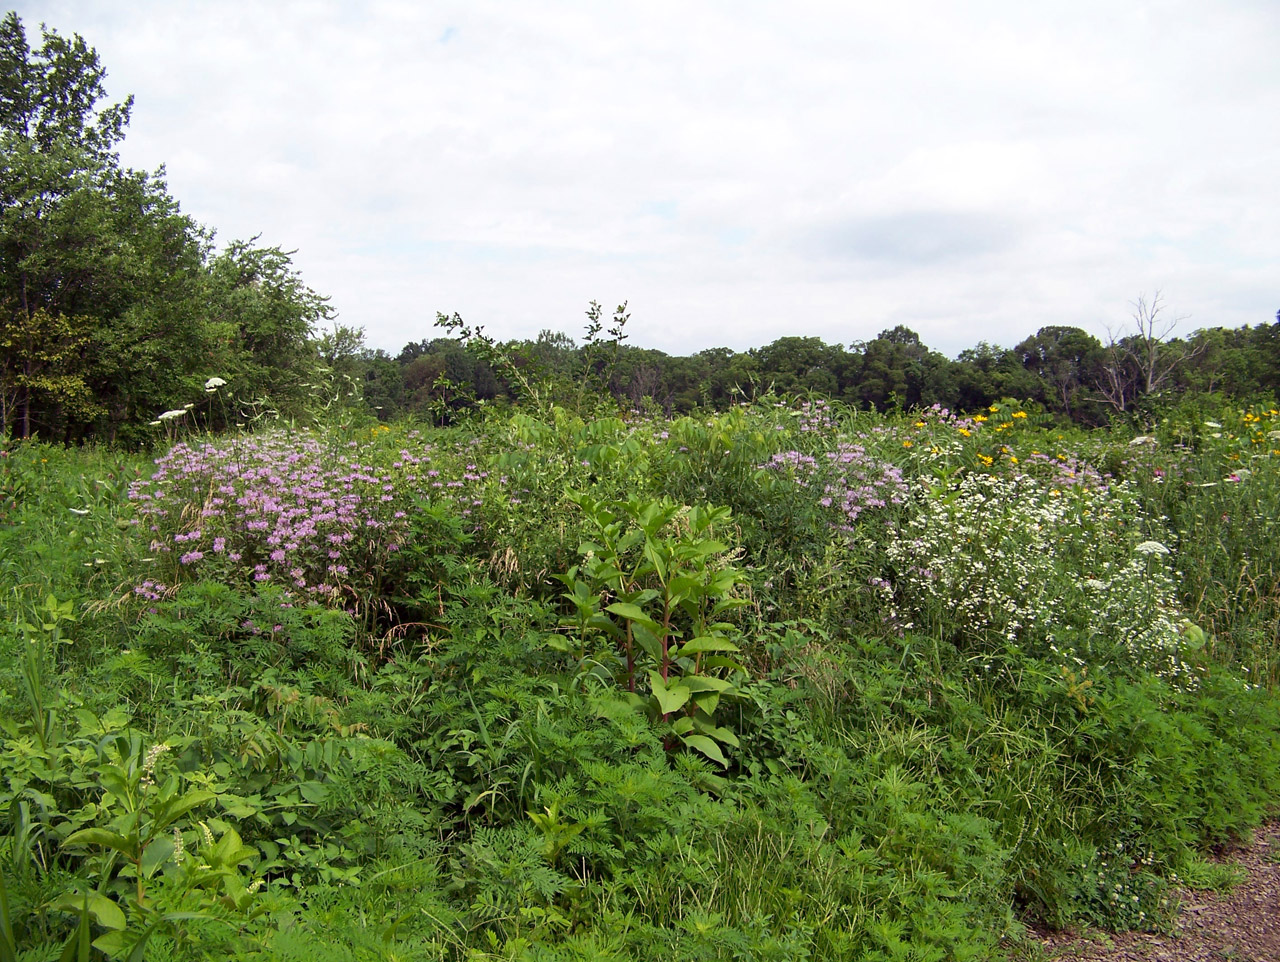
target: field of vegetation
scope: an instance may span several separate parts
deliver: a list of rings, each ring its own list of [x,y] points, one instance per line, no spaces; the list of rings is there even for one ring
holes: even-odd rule
[[[859,960],[893,962],[1037,958],[1026,924],[1160,930],[1172,924],[1182,885],[1225,886],[1233,877],[1207,855],[1278,812],[1280,773],[1280,323],[1172,337],[1159,296],[1135,303],[1135,330],[1105,344],[1078,328],[1047,326],[1009,350],[985,343],[948,360],[901,325],[848,347],[794,336],[742,353],[716,348],[683,358],[624,345],[625,303],[609,316],[593,301],[583,344],[553,332],[505,345],[442,313],[446,334],[387,355],[341,324],[280,248],[214,240],[170,195],[163,176],[124,168],[117,153],[133,100],[106,104],[105,71],[84,39],[42,26],[37,42],[14,11],[0,19],[0,787],[0,962],[120,960],[529,960]]]
[[[1011,400],[965,415],[938,407],[880,414],[824,402],[771,398],[689,417],[534,405],[474,417],[447,429],[349,416],[305,429],[283,423],[219,435],[174,430],[148,455],[13,440],[0,448],[0,664],[0,934],[0,958],[940,960],[1025,956],[1024,922],[1160,929],[1176,913],[1178,884],[1221,882],[1205,853],[1273,815],[1280,795],[1280,530],[1280,412],[1186,399],[1143,429],[1079,430]]]

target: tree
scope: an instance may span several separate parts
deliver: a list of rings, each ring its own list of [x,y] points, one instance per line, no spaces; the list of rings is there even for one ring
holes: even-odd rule
[[[1157,393],[1165,387],[1176,368],[1183,362],[1195,356],[1201,350],[1195,345],[1188,346],[1167,339],[1182,318],[1163,317],[1165,308],[1161,301],[1161,294],[1158,290],[1149,303],[1142,294],[1134,303],[1132,316],[1135,331],[1119,338],[1109,330],[1108,344],[1103,348],[1095,384],[1105,401],[1117,411],[1125,412],[1138,397]]]
[[[163,168],[153,174],[121,168],[116,151],[128,122],[132,99],[103,107],[105,73],[96,54],[77,34],[67,39],[42,27],[42,43],[33,51],[16,13],[0,20],[0,321],[4,354],[0,358],[0,430],[73,440],[95,434],[110,440],[142,441],[146,423],[162,410],[202,398],[206,378],[223,376],[237,393],[281,392],[294,402],[317,356],[308,341],[314,324],[328,315],[324,300],[301,283],[284,252],[237,242],[213,259],[211,236],[183,213],[164,185]]]
[[[906,408],[937,402],[950,406],[955,403],[956,390],[950,369],[951,363],[947,358],[927,348],[916,333],[901,324],[891,329],[882,331],[878,337],[861,345],[861,368],[856,393],[857,400],[883,410],[896,404]]]
[[[1096,338],[1079,328],[1066,326],[1047,326],[1039,329],[1035,335],[1019,343],[1014,350],[1023,368],[1033,374],[1043,385],[1044,399],[1052,409],[1071,416],[1081,393],[1099,362],[1103,351],[1102,346]]]

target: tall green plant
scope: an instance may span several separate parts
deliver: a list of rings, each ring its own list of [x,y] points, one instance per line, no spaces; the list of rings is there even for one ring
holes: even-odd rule
[[[669,500],[602,502],[582,494],[572,497],[596,531],[596,539],[581,545],[582,562],[557,577],[569,590],[562,596],[573,605],[574,614],[563,621],[578,637],[557,639],[557,647],[575,653],[587,674],[597,667],[611,676],[619,674],[633,705],[669,727],[669,735],[724,766],[728,764],[720,745],[738,745],[735,734],[714,721],[721,700],[740,694],[735,680],[746,672],[735,659],[737,627],[722,618],[745,602],[733,594],[743,575],[729,562],[730,547],[715,536],[731,524],[731,511],[723,507],[683,507]],[[593,639],[601,635],[613,641],[614,652],[589,652]]]

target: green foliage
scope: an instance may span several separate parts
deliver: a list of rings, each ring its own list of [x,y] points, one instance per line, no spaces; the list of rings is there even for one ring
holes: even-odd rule
[[[1268,522],[1277,500],[1270,410],[1173,410],[1155,435],[1064,432],[1034,406],[1003,400],[968,418],[935,406],[891,417],[773,399],[704,418],[585,416],[554,404],[436,433],[342,416],[331,428],[174,445],[151,473],[100,450],[18,443],[0,457],[0,584],[12,609],[0,638],[15,670],[0,681],[0,952],[39,945],[96,956],[346,958],[987,958],[1019,933],[1016,917],[1157,930],[1171,923],[1180,879],[1206,879],[1205,848],[1242,836],[1275,811],[1280,763]]]
[[[740,695],[733,678],[744,670],[737,661],[736,626],[722,619],[745,602],[733,595],[742,575],[725,560],[730,546],[716,539],[716,529],[726,530],[732,515],[728,508],[684,508],[670,501],[602,503],[584,495],[573,499],[595,529],[595,539],[582,544],[583,562],[557,577],[568,589],[563,596],[574,608],[564,623],[577,637],[557,641],[556,648],[573,653],[584,676],[601,671],[610,679],[618,677],[635,704],[668,727],[672,737],[727,767],[721,745],[737,746],[737,735],[714,721],[720,702]],[[602,637],[612,644],[613,651],[602,651],[592,642]],[[649,697],[642,696],[646,679]]]

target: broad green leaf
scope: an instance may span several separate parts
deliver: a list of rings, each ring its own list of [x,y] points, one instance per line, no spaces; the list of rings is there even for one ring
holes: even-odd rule
[[[691,720],[699,732],[723,743],[738,747],[739,741],[735,733],[726,728],[714,725],[707,719],[700,716]]]
[[[113,901],[101,893],[95,892],[90,893],[66,892],[52,902],[51,907],[56,910],[73,913],[82,913],[86,908],[97,922],[107,928],[119,930],[126,928],[127,921],[123,910]]]
[[[625,602],[616,602],[606,607],[606,611],[619,616],[631,622],[643,625],[655,631],[660,627],[645,611],[636,605]]]
[[[98,845],[114,849],[132,860],[134,856],[136,843],[132,840],[116,833],[102,828],[88,828],[76,832],[69,836],[63,843],[63,847],[82,845]]]
[[[728,657],[716,655],[713,655],[702,660],[702,669],[707,670],[714,668],[726,668],[738,671],[745,671],[744,667],[739,663]]]
[[[654,663],[660,662],[662,657],[661,645],[657,635],[647,627],[638,623],[633,623],[633,638]]]
[[[660,582],[665,583],[667,579],[667,566],[657,547],[651,539],[646,539],[644,550],[645,557],[647,558],[658,576]]]
[[[183,815],[215,798],[216,794],[210,790],[201,789],[191,791],[163,806],[156,818],[156,825],[160,828],[165,828]]]
[[[174,843],[171,837],[162,836],[149,843],[142,853],[141,865],[143,876],[148,879],[154,874],[158,867],[165,863],[174,853]]]
[[[712,651],[725,652],[738,652],[740,648],[724,638],[713,636],[703,636],[692,639],[679,648],[679,655],[683,656]]]
[[[682,687],[668,688],[657,671],[650,669],[649,675],[653,693],[663,714],[667,714],[679,710],[689,699],[692,693],[686,688]]]
[[[713,714],[718,706],[721,695],[717,692],[699,692],[692,697],[699,708],[709,716]]]
[[[722,679],[700,675],[691,675],[680,678],[680,684],[693,692],[708,691],[722,693],[733,687],[732,683]]]
[[[715,741],[705,735],[694,734],[682,736],[682,741],[688,746],[697,750],[712,760],[727,768],[728,762]]]
[[[236,830],[228,827],[207,855],[211,866],[218,867],[234,868],[241,863],[258,855],[256,850],[244,845],[241,838]]]

